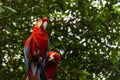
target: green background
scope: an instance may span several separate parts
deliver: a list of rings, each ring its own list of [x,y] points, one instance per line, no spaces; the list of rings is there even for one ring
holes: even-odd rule
[[[25,80],[27,73],[26,75],[26,70],[23,49],[24,43],[31,33],[33,25],[36,19],[42,17],[46,17],[50,19],[49,24],[47,28],[47,32],[49,36],[50,40],[50,50],[58,52],[61,54],[61,58],[59,66],[55,76],[54,80],[105,80],[103,79],[110,80],[120,80],[120,24],[120,1],[118,0],[97,0],[99,1],[93,0],[0,0],[0,64],[1,62],[0,69],[0,80]]]

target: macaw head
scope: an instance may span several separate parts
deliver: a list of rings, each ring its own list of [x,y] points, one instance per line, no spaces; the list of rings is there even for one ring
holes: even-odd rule
[[[60,60],[60,55],[56,52],[54,52],[50,51],[49,53],[48,51],[48,61],[55,63],[58,63]]]
[[[35,24],[35,27],[41,28],[45,30],[47,26],[48,22],[48,19],[46,18],[41,18],[37,20]]]

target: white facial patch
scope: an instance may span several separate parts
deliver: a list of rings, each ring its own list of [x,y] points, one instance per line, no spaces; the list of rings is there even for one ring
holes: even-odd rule
[[[45,21],[43,24],[44,31],[46,28],[48,23]]]
[[[41,19],[38,23],[38,27],[41,27],[42,26],[42,22]]]

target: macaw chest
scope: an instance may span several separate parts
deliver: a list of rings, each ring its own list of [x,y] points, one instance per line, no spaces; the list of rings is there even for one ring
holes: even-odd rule
[[[45,53],[48,48],[48,36],[46,35],[36,35],[34,38],[36,41],[38,48],[39,52],[39,56],[42,57]]]

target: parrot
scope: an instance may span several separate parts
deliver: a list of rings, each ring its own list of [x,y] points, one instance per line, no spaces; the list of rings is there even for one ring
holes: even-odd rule
[[[46,18],[41,18],[37,20],[33,28],[33,30],[31,34],[25,42],[24,44],[24,48],[25,60],[27,72],[27,76],[26,80],[39,80],[43,79],[41,80],[46,80],[44,75],[41,74],[44,72],[45,62],[46,64],[46,59],[48,52],[49,43],[49,39],[46,29],[48,23],[48,19]],[[43,69],[41,67],[42,65]],[[42,75],[42,79],[41,77]]]
[[[56,52],[52,51],[49,51],[46,59],[46,63],[45,68],[46,76],[48,80],[53,80],[55,74],[58,67],[58,65],[60,61],[60,54]]]

